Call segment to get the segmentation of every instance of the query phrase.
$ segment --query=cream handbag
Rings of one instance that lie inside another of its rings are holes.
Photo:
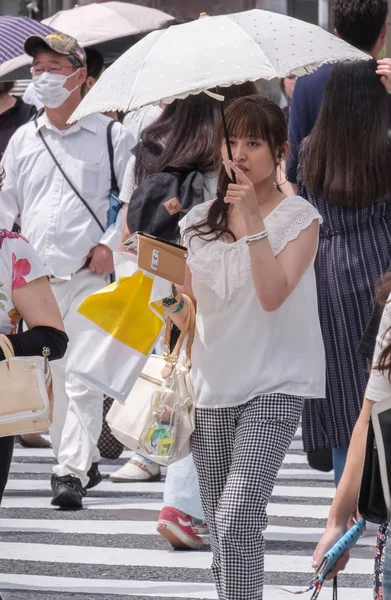
[[[48,360],[49,350],[44,348],[42,357],[38,356],[26,357],[15,357],[12,345],[8,338],[0,334],[0,345],[6,359],[0,362],[0,437],[9,436],[20,434],[46,431],[52,422],[53,406],[52,377]]]
[[[151,355],[146,364],[144,369],[123,405],[116,399],[106,417],[108,423],[115,437],[126,446],[152,461],[164,466],[171,464],[187,456],[191,451],[191,436],[194,430],[195,412],[195,399],[190,379],[191,357],[191,347],[193,342],[195,329],[195,309],[190,297],[184,296],[189,308],[186,321],[173,352],[169,354],[172,322],[167,319],[164,347],[169,349],[163,356]],[[180,353],[187,335],[184,365],[180,359]]]

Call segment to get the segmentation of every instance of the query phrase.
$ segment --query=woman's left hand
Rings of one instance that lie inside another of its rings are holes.
[[[382,84],[383,84],[388,94],[391,94],[391,59],[386,58],[384,59],[380,59],[376,62],[378,64],[376,73],[380,76]]]
[[[229,161],[229,166],[236,175],[237,183],[229,183],[224,201],[237,207],[245,218],[259,218],[260,216],[257,198],[253,184],[248,178],[243,171],[238,168],[232,161]]]

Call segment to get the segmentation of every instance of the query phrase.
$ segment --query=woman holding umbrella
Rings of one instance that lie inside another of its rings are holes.
[[[224,600],[253,600],[262,598],[265,541],[263,535],[267,522],[266,510],[280,466],[298,425],[304,399],[324,395],[324,353],[317,308],[315,277],[313,264],[317,249],[320,215],[307,201],[297,196],[285,197],[275,186],[276,171],[288,148],[286,119],[277,104],[259,96],[250,96],[233,101],[225,112],[233,160],[229,162],[227,145],[223,140],[223,127],[219,129],[217,142],[220,158],[218,177],[218,198],[196,207],[181,221],[182,236],[189,250],[187,279],[183,290],[173,289],[173,300],[167,301],[170,316],[179,328],[183,325],[188,309],[180,291],[192,297],[197,304],[196,336],[193,346],[191,375],[196,397],[196,427],[193,440],[193,455],[199,478],[202,502],[210,532],[213,555],[213,568],[219,599]],[[232,170],[236,176],[236,184],[231,179]]]
[[[127,216],[132,218],[132,196],[134,191],[156,173],[174,168],[185,169],[189,168],[203,175],[203,186],[201,202],[215,198],[217,178],[214,165],[215,137],[221,114],[218,101],[205,94],[201,94],[176,101],[162,109],[157,119],[142,131],[141,136],[142,142],[128,163],[120,198],[128,204]],[[201,503],[197,476],[191,456],[181,461],[169,466],[165,484],[164,507],[159,516],[158,531],[164,537],[176,548],[197,550],[204,544],[200,534],[206,531]],[[160,479],[160,467],[136,454],[118,471],[110,476],[110,480],[116,482],[130,482]],[[254,83],[247,82],[241,85],[215,89],[215,93],[223,94],[226,104],[238,97],[256,93],[257,89]],[[129,236],[129,230],[125,222],[123,240]],[[153,196],[155,200],[159,197],[160,185],[158,189],[154,188]],[[157,235],[157,230],[152,228],[150,232]],[[151,153],[156,160],[150,160]],[[197,199],[194,194],[193,203]]]

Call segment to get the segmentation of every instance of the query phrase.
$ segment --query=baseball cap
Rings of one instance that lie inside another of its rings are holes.
[[[46,36],[32,35],[25,40],[24,47],[25,52],[30,56],[34,56],[38,49],[41,49],[46,47],[55,52],[67,56],[72,56],[79,60],[82,66],[86,66],[86,55],[82,47],[80,46],[75,38],[66,34],[59,32],[53,32]]]

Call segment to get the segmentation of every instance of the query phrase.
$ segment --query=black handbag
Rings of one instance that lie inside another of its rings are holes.
[[[179,238],[179,230],[178,223],[193,207],[204,202],[204,190],[205,180],[204,175],[190,166],[185,167],[167,167],[163,172],[153,172],[145,178],[132,194],[127,213],[127,226],[131,233],[141,231],[161,238],[168,241],[176,242]],[[132,152],[149,168],[153,169],[156,158],[141,141]]]
[[[358,504],[359,512],[367,521],[378,524],[382,524],[390,520],[391,501],[390,494],[391,470],[391,400],[387,399],[374,405],[369,423],[364,466]]]

